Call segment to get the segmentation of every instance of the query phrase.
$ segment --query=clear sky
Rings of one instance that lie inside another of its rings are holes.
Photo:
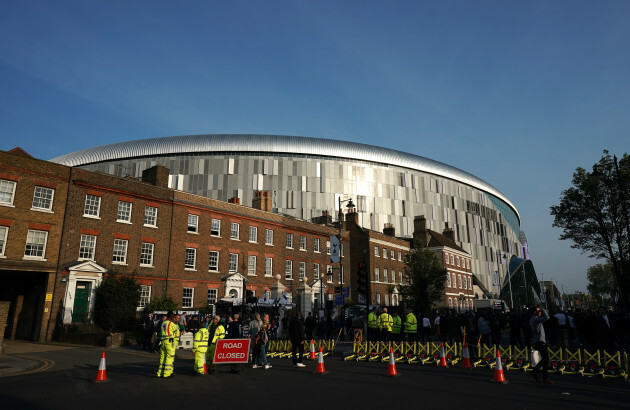
[[[586,289],[586,269],[595,262],[572,249],[551,226],[550,206],[558,203],[561,191],[569,187],[573,171],[579,166],[590,169],[606,148],[619,156],[628,151],[630,116],[630,1],[395,1],[347,0],[339,1],[261,0],[247,1],[61,1],[4,0],[0,11],[0,150],[20,146],[35,157],[46,159],[98,145],[137,139],[190,134],[235,133],[297,135],[360,142],[413,153],[452,165],[478,176],[502,191],[518,208],[536,271],[570,291]]]

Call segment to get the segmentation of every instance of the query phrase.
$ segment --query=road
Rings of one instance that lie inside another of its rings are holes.
[[[228,366],[219,367],[216,376],[195,377],[191,375],[193,361],[191,352],[179,350],[175,364],[177,377],[165,380],[155,378],[158,357],[134,347],[106,350],[107,383],[94,384],[102,349],[90,347],[78,347],[69,349],[37,352],[29,355],[41,361],[40,369],[24,374],[0,378],[0,408],[5,409],[44,409],[187,408],[192,406],[241,408],[245,407],[272,408],[352,408],[371,409],[384,408],[469,409],[606,409],[627,408],[630,395],[630,383],[615,379],[601,379],[554,375],[555,385],[536,384],[529,374],[515,371],[504,371],[508,385],[491,383],[495,371],[488,369],[439,368],[432,366],[397,364],[398,378],[386,377],[388,363],[345,362],[339,357],[326,357],[324,365],[328,374],[315,374],[316,362],[307,362],[307,368],[293,368],[289,359],[272,359],[273,368],[268,370],[246,368],[242,374],[231,374]]]

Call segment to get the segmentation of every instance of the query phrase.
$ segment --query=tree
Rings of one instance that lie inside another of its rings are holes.
[[[94,322],[105,331],[112,332],[131,330],[135,327],[136,321],[137,307],[140,300],[140,286],[134,276],[118,275],[116,272],[110,271],[99,287],[95,291],[95,301],[93,314]]]
[[[593,172],[589,172],[579,166],[573,174],[572,187],[562,192],[559,205],[551,206],[551,214],[554,218],[553,226],[563,229],[560,239],[573,241],[572,247],[578,249],[594,258],[606,260],[612,267],[616,285],[619,290],[618,307],[630,308],[630,226],[628,213],[630,194],[630,159],[626,153],[618,162],[616,156],[612,156],[604,149],[603,157],[593,167]]]
[[[158,311],[176,311],[179,305],[171,296],[167,296],[163,298],[156,297],[151,299],[149,303],[145,306],[144,311],[146,313],[152,313]]]
[[[432,251],[425,247],[421,241],[415,240],[412,248],[405,258],[405,276],[407,279],[407,284],[402,287],[402,294],[408,307],[414,311],[428,314],[435,303],[443,298],[447,271],[442,266],[440,260]]]
[[[618,298],[618,288],[616,284],[613,267],[609,262],[605,264],[598,264],[587,269],[587,276],[589,283],[587,288],[590,295],[601,304],[610,303]]]

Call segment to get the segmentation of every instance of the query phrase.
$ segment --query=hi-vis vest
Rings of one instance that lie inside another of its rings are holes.
[[[417,331],[417,320],[415,316],[413,313],[409,313],[406,317],[405,326],[405,332],[408,333],[416,333]]]
[[[167,342],[172,343],[176,347],[179,341],[180,334],[180,330],[179,325],[169,320],[165,320],[162,324],[161,330],[162,336],[161,340]]]
[[[379,329],[387,331],[391,331],[392,323],[393,323],[392,318],[392,316],[387,313],[382,313],[379,317],[378,321],[378,325]]]
[[[368,327],[371,328],[376,328],[377,326],[377,318],[375,314],[376,313],[370,312],[368,316]]]
[[[193,350],[203,353],[207,351],[208,344],[209,334],[208,330],[206,328],[202,327],[195,333],[194,337],[193,346]]]
[[[222,325],[218,325],[214,332],[214,333],[211,344],[216,344],[217,340],[220,339],[224,339],[225,337],[225,329]]]
[[[400,334],[402,326],[402,320],[400,316],[397,316],[393,318],[393,322],[392,329],[391,329],[393,334]]]

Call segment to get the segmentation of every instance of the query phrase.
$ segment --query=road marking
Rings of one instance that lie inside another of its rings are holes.
[[[2,375],[0,377],[4,377],[21,375],[26,374],[36,373],[45,371],[54,367],[55,363],[53,360],[45,359],[40,357],[22,354],[14,356],[19,357],[26,359],[35,361],[39,363],[39,367],[30,370]]]

